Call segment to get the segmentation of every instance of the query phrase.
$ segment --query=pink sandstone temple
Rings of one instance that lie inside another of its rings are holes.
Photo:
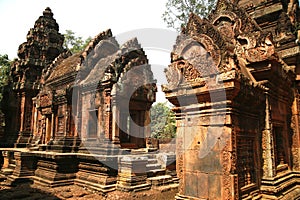
[[[27,181],[51,187],[74,184],[104,193],[119,190],[127,192],[146,190],[161,187],[179,188],[174,199],[212,199],[216,200],[251,199],[278,199],[283,200],[300,199],[300,94],[300,32],[299,28],[300,16],[298,0],[256,0],[252,1],[240,0],[219,0],[214,11],[208,17],[203,19],[192,13],[188,22],[179,34],[171,54],[171,62],[164,72],[169,83],[161,87],[168,101],[174,105],[173,110],[176,114],[176,149],[163,150],[151,142],[149,126],[150,120],[150,109],[156,98],[157,86],[146,55],[136,37],[120,45],[110,30],[102,32],[93,38],[84,50],[74,54],[63,48],[64,36],[59,33],[59,27],[50,8],[46,8],[27,34],[26,41],[19,46],[17,59],[12,64],[10,74],[10,82],[4,89],[4,97],[1,104],[5,119],[4,131],[0,138],[1,163],[0,180],[3,184],[14,185]]]

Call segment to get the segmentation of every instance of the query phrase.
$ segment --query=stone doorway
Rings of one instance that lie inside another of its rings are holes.
[[[51,137],[51,128],[52,130],[51,124],[52,120],[51,119],[51,115],[47,115],[46,118],[46,143],[48,143],[50,141]]]
[[[98,110],[96,109],[94,110],[90,110],[89,113],[88,130],[88,138],[92,139],[93,138],[97,138],[97,134],[98,128],[97,124],[98,120]]]

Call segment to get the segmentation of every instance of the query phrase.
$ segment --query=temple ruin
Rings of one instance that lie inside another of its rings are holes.
[[[238,1],[232,2],[224,0],[219,0],[216,8],[207,19],[203,19],[191,13],[190,20],[178,37],[171,57],[172,61],[166,73],[169,84],[164,86],[164,91],[168,100],[174,104],[177,117],[177,174],[180,181],[179,192],[175,199],[298,199],[300,195],[299,182],[299,147],[300,142],[298,117],[299,109],[299,91],[298,87],[299,71],[299,45],[295,27],[296,23],[299,19],[298,1]]]
[[[42,15],[28,33],[26,42],[20,45],[18,52],[19,59],[14,61],[11,68],[11,81],[4,91],[3,109],[6,125],[1,144],[1,149],[3,161],[0,173],[2,184],[14,185],[26,181],[51,187],[74,184],[104,193],[116,190],[128,192],[145,190],[165,186],[179,189],[175,199],[300,199],[300,149],[299,106],[300,42],[298,26],[300,21],[299,4],[297,0],[282,1],[278,0],[263,1],[227,0],[219,0],[214,11],[205,19],[191,13],[189,20],[178,36],[171,55],[171,63],[164,72],[169,83],[161,87],[168,100],[174,105],[177,126],[176,151],[162,151],[152,145],[148,125],[150,121],[150,109],[156,98],[157,86],[146,55],[136,37],[120,45],[114,37],[111,30],[104,31],[95,36],[83,51],[73,54],[62,47],[64,38],[61,33],[50,8],[46,8]]]
[[[9,185],[14,185],[20,182],[29,181],[46,186],[53,187],[74,184],[89,188],[104,193],[118,189],[124,191],[136,191],[148,189],[162,185],[177,186],[178,180],[174,171],[175,167],[170,160],[175,161],[175,152],[160,154],[147,140],[151,131],[147,126],[150,122],[150,107],[155,102],[156,84],[147,58],[136,37],[120,45],[113,36],[111,30],[103,31],[93,38],[82,52],[73,54],[62,47],[64,36],[59,33],[59,29],[50,8],[46,8],[42,15],[35,23],[34,27],[28,33],[26,42],[20,45],[18,52],[19,59],[14,61],[11,68],[12,81],[5,91],[4,113],[6,117],[6,136],[3,147],[15,147],[1,149],[4,162],[1,171],[3,183]]]

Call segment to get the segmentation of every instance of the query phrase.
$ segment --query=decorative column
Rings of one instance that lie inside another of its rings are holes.
[[[64,123],[65,127],[64,125],[64,136],[66,139],[67,135],[68,128],[67,128],[69,124],[68,123],[68,116],[69,114],[67,105],[64,105],[66,110],[65,112]]]
[[[42,115],[42,127],[41,136],[42,140],[41,138],[42,144],[45,144],[46,140],[46,119],[45,115]]]
[[[149,110],[145,110],[144,113],[144,138],[150,138],[151,136],[151,132],[150,125],[151,121],[150,114],[150,108]]]
[[[74,124],[74,138],[73,147],[73,151],[78,151],[78,147],[80,146],[81,140],[81,126],[82,104],[82,97],[78,88],[79,87],[75,87],[73,90],[73,95],[76,94],[76,96],[74,97],[76,101],[76,106],[74,109],[72,106],[72,113],[74,117],[73,116]],[[74,102],[74,99],[73,100]]]
[[[51,137],[49,143],[52,144],[54,140],[55,135],[54,134],[55,123],[55,119],[54,112],[52,112],[51,117]]]
[[[38,131],[37,128],[38,115],[38,111],[36,105],[36,97],[34,97],[33,100],[33,107],[32,111],[33,109],[32,113],[33,113],[32,119],[32,123],[31,127],[32,127],[31,137],[30,141],[33,139],[31,138],[35,138]]]
[[[262,133],[262,146],[263,166],[263,178],[271,178],[276,176],[275,162],[274,153],[274,141],[272,131],[272,125],[270,117],[270,111],[271,109],[269,101],[269,96],[268,92],[265,92],[266,97],[265,101],[265,125],[264,129]]]
[[[112,109],[111,111],[112,106],[111,95],[110,97],[111,93],[111,92],[110,88],[106,88],[108,89],[105,89],[105,101],[104,99],[106,107],[105,112],[106,112],[105,123],[105,138],[103,139],[109,139],[110,137],[111,132],[112,128]]]
[[[25,93],[23,91],[20,95],[20,111],[21,109],[20,118],[20,131],[21,133],[24,129],[25,115],[25,99],[26,101],[25,97]]]
[[[119,131],[120,118],[119,109],[118,111],[116,96],[115,87],[114,85],[112,92],[111,96],[112,96],[111,100],[112,112],[112,140],[114,144],[120,144]]]
[[[299,106],[298,108],[299,102],[299,95],[297,91],[295,91],[294,94],[295,98],[292,107],[292,114],[291,127],[293,132],[292,141],[292,146],[291,150],[293,159],[293,170],[298,171],[300,171],[300,141],[299,122]]]

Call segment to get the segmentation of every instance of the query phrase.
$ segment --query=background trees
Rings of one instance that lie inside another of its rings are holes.
[[[0,53],[0,101],[2,100],[3,94],[3,88],[7,83],[9,78],[9,74],[10,70],[11,60],[10,61],[7,54],[1,55]]]
[[[64,37],[65,37],[63,46],[64,48],[69,50],[73,53],[76,53],[81,51],[85,48],[92,38],[90,37],[84,40],[81,36],[76,36],[74,32],[71,30],[66,30],[66,34],[65,32]]]
[[[187,24],[190,13],[192,12],[200,16],[200,17],[204,17],[208,15],[212,10],[216,4],[216,0],[169,0],[166,4],[166,10],[163,14],[162,16],[163,20],[167,23],[167,26],[175,29],[179,32],[182,26],[183,25]]]
[[[174,138],[176,135],[175,115],[176,114],[165,104],[167,103],[157,103],[152,106],[152,107],[150,111],[151,115],[151,124],[150,122],[151,130],[151,137],[158,138],[158,139],[165,138]]]

